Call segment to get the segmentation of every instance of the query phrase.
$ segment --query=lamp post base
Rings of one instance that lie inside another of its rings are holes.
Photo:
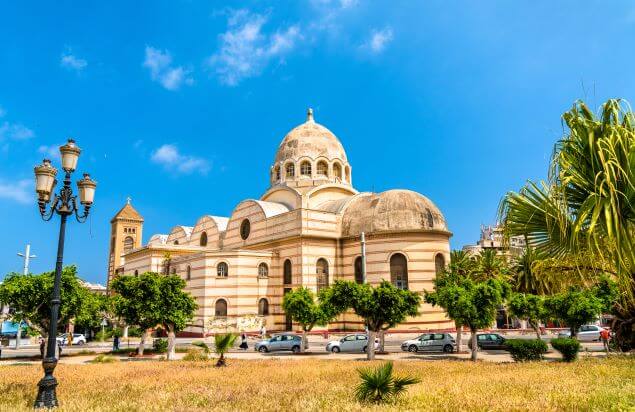
[[[34,409],[45,408],[54,408],[58,406],[58,403],[56,393],[56,388],[58,384],[57,379],[52,375],[57,363],[57,359],[53,358],[45,358],[42,363],[45,375],[38,383],[38,393],[34,405]]]

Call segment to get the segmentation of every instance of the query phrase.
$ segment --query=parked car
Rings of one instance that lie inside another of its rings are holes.
[[[417,352],[421,351],[432,352],[444,352],[449,353],[454,351],[455,345],[455,340],[449,333],[427,333],[429,334],[424,334],[414,339],[403,342],[401,346],[402,351]]]
[[[17,335],[17,331],[7,331],[5,332],[1,332],[0,334],[0,338],[16,339]],[[25,334],[21,335],[24,336],[24,335]]]
[[[585,341],[589,342],[594,341],[600,341],[600,332],[603,328],[597,325],[582,325],[576,334],[576,338],[580,341]],[[559,332],[558,337],[561,338],[570,338],[571,334],[570,330],[568,330]]]
[[[300,352],[302,341],[301,336],[289,333],[277,334],[268,339],[261,340],[255,344],[254,349],[262,353],[278,351],[285,351],[289,350],[295,353]]]
[[[77,345],[81,346],[85,344],[86,344],[86,339],[84,335],[82,334],[73,334],[72,343],[72,345]],[[60,334],[57,338],[57,343],[60,345],[67,345],[68,343],[68,334]]]
[[[498,334],[494,333],[482,333],[477,335],[477,343],[478,349],[489,350],[507,350],[506,339],[502,336]],[[471,350],[472,347],[471,340],[468,340],[468,346]]]
[[[326,346],[326,351],[335,353],[344,352],[366,352],[368,342],[368,338],[366,334],[352,334],[345,336],[339,340],[330,341]],[[379,348],[379,339],[375,339],[375,349]]]

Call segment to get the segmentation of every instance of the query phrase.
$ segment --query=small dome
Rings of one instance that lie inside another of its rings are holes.
[[[342,145],[338,139],[330,130],[314,121],[312,111],[310,108],[307,115],[307,121],[291,130],[285,137],[278,148],[275,158],[275,164],[285,163],[288,160],[296,161],[303,157],[308,157],[314,160],[320,157],[323,157],[329,160],[334,160],[338,159],[345,163],[347,162],[346,154]]]
[[[448,231],[444,216],[433,202],[421,194],[408,190],[390,190],[379,194],[371,193],[362,193],[350,202],[344,211],[342,219],[342,236],[356,236],[363,232],[368,233],[402,231],[422,231],[429,230]]]

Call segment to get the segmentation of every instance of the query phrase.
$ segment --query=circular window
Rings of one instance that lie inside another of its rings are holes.
[[[250,222],[248,219],[244,219],[241,224],[240,229],[240,234],[242,239],[245,240],[249,237],[250,231]]]

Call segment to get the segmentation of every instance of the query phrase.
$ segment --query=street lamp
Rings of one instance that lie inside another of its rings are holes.
[[[60,287],[63,257],[66,222],[68,216],[74,214],[78,222],[83,223],[87,219],[94,197],[96,182],[87,174],[77,182],[80,202],[84,211],[80,214],[77,202],[77,196],[73,195],[71,184],[71,174],[75,171],[81,150],[71,138],[67,143],[60,148],[62,168],[65,173],[63,185],[58,195],[53,193],[56,183],[57,169],[51,165],[50,160],[44,159],[42,163],[34,168],[39,210],[43,220],[49,221],[56,213],[61,216],[53,293],[50,301],[51,311],[47,349],[45,357],[42,362],[44,377],[38,382],[38,392],[34,408],[50,408],[57,407],[56,387],[58,383],[53,373],[57,363],[56,354],[56,340],[60,300]]]

